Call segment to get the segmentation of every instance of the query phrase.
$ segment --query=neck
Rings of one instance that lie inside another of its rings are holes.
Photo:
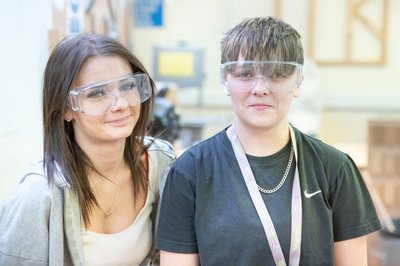
[[[81,146],[82,149],[87,155],[93,163],[94,166],[100,174],[110,179],[114,182],[117,182],[114,179],[117,173],[121,171],[121,165],[123,165],[123,157],[124,153],[125,141],[120,141],[122,142],[99,145],[86,145],[83,147]]]
[[[285,146],[288,142],[290,140],[289,125],[288,123],[282,123],[273,128],[263,129],[259,128],[255,129],[247,127],[239,123],[236,123],[236,130],[238,137],[245,152],[247,154],[255,156],[268,156],[273,154],[277,152]]]

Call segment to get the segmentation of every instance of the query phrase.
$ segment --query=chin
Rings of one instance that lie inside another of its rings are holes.
[[[125,139],[131,135],[133,131],[133,127],[125,127],[123,128],[119,128],[113,129],[108,131],[108,135],[110,136],[110,139],[118,140],[121,139]]]

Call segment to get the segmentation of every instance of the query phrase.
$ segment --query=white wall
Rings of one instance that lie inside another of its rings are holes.
[[[48,56],[47,37],[47,31],[51,26],[51,0],[32,1],[28,0],[0,0],[0,60],[0,89],[1,93],[0,102],[0,201],[18,181],[22,172],[30,161],[41,158],[42,151],[41,104],[41,83],[43,69]]]

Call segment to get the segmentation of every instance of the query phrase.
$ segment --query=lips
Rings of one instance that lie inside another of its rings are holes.
[[[255,103],[247,105],[251,108],[260,109],[264,109],[271,108],[272,106],[272,105],[264,103]]]
[[[121,117],[107,121],[106,123],[119,124],[125,123],[128,119],[130,116],[131,115],[127,115],[122,117]]]

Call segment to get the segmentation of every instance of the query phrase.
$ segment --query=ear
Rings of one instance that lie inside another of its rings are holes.
[[[71,109],[67,108],[65,111],[64,116],[64,120],[68,122],[71,122],[73,119],[73,111]]]

